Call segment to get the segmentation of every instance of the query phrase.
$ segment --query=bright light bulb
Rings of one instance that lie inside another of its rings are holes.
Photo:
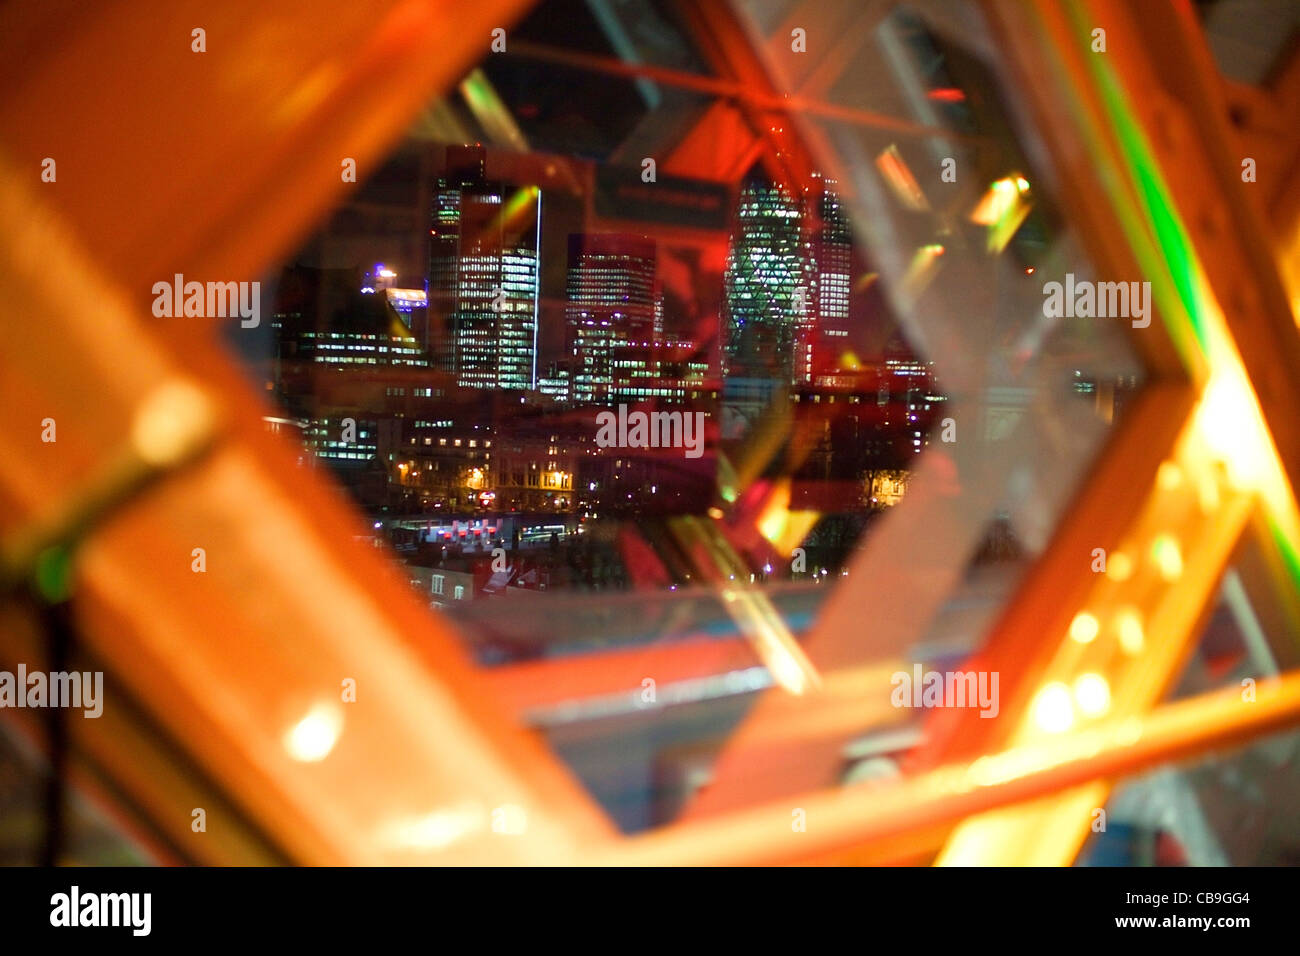
[[[1095,639],[1099,630],[1099,625],[1095,616],[1086,612],[1079,612],[1072,621],[1069,630],[1071,638],[1080,643],[1089,643]]]
[[[1133,562],[1129,555],[1123,552],[1116,552],[1108,559],[1106,571],[1108,577],[1115,582],[1124,582],[1131,576],[1133,568]]]
[[[1173,461],[1165,461],[1159,466],[1156,477],[1158,487],[1162,490],[1169,491],[1177,489],[1182,483],[1183,477],[1182,469]]]
[[[284,735],[284,747],[294,759],[304,762],[317,762],[324,759],[334,748],[342,728],[343,718],[337,707],[321,704],[314,708]]]
[[[1144,635],[1141,615],[1132,607],[1120,612],[1117,619],[1117,627],[1119,640],[1122,650],[1131,655],[1138,655],[1144,648]]]
[[[1035,722],[1040,729],[1048,733],[1062,733],[1068,731],[1074,724],[1074,707],[1070,689],[1066,684],[1059,682],[1051,682],[1043,687],[1037,694],[1032,709]]]
[[[1214,457],[1226,466],[1230,482],[1239,489],[1248,490],[1256,487],[1270,464],[1270,448],[1261,423],[1261,415],[1243,371],[1239,369],[1227,369],[1214,376],[1207,386],[1197,417],[1198,425],[1206,443]]]
[[[1155,538],[1152,544],[1151,555],[1162,578],[1166,581],[1172,581],[1181,576],[1183,569],[1183,560],[1177,540],[1170,534],[1161,534]]]
[[[1074,697],[1080,711],[1087,716],[1092,717],[1102,716],[1109,708],[1110,700],[1110,688],[1105,678],[1097,673],[1086,673],[1077,678],[1074,685]]]

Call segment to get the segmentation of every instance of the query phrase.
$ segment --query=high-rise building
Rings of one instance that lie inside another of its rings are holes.
[[[847,346],[852,252],[849,225],[833,183],[814,172],[812,185],[799,197],[783,186],[750,180],[742,187],[726,275],[726,327],[723,352],[724,368],[729,377],[767,378],[793,385],[809,385],[835,370]]]
[[[737,227],[730,246],[725,280],[726,302],[726,323],[723,342],[723,366],[725,374],[793,381],[796,334],[810,310],[805,272],[808,258],[803,231],[803,200],[784,187],[750,179],[741,188],[737,213]]]
[[[804,385],[825,384],[820,380],[837,370],[848,346],[852,249],[849,225],[840,200],[834,189],[835,183],[814,172],[812,186],[807,197],[806,208],[817,210],[817,216],[809,222],[808,262],[805,271],[809,283],[807,309],[799,318],[794,366],[795,383]]]
[[[645,385],[658,374],[653,365],[657,304],[656,286],[656,251],[654,241],[642,237],[613,234],[575,234],[570,236],[566,309],[567,343],[572,362],[571,399],[578,402],[608,403],[635,399],[639,382]]]
[[[539,284],[538,253],[540,238],[542,192],[536,186],[514,187],[485,179],[485,150],[468,146],[447,148],[446,170],[435,186],[430,227],[430,258],[428,300],[428,345],[436,368],[453,373],[458,384],[466,387],[531,390],[536,387]]]

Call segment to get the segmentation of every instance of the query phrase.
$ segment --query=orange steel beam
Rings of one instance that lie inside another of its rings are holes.
[[[777,105],[764,107],[747,100],[739,100],[737,106],[750,128],[765,145],[760,156],[768,175],[774,182],[784,184],[797,195],[805,193],[812,185],[813,161],[795,126],[787,97],[779,95],[760,53],[754,49],[740,16],[726,4],[688,4],[679,6],[681,15],[690,28],[705,59],[719,75],[729,78],[740,87],[757,91],[762,98]],[[674,168],[702,144],[699,135],[705,131],[697,126],[692,135],[674,154],[669,165]],[[748,143],[723,144],[715,138],[710,147],[715,152],[729,144],[747,150]],[[873,122],[887,121],[888,117],[874,116]]]
[[[905,135],[924,136],[940,135],[950,139],[973,140],[978,137],[964,136],[941,127],[933,127],[874,111],[829,103],[815,96],[788,96],[774,92],[768,84],[756,85],[726,76],[708,76],[641,63],[629,63],[615,58],[552,47],[520,40],[511,47],[512,52],[529,59],[580,69],[599,74],[629,78],[645,77],[659,83],[747,105],[759,110],[785,114],[805,114],[854,125],[885,130]]]
[[[566,858],[582,841],[610,834],[609,825],[541,744],[488,701],[478,674],[445,622],[430,617],[378,553],[347,542],[361,530],[340,495],[318,474],[296,470],[290,449],[261,430],[262,405],[199,320],[151,317],[151,283],[177,272],[196,279],[255,279],[343,189],[341,160],[356,158],[361,178],[421,104],[487,49],[490,28],[510,24],[522,5],[487,1],[466,12],[455,5],[397,2],[254,4],[235,2],[216,9],[186,2],[148,13],[112,6],[91,19],[64,17],[59,6],[0,10],[0,53],[28,65],[0,108],[0,210],[13,225],[0,245],[0,286],[26,346],[4,356],[0,486],[9,531],[50,512],[55,502],[85,493],[85,482],[129,440],[144,403],[164,382],[198,382],[229,425],[207,458],[121,509],[78,553],[77,598],[86,649],[110,670],[117,686],[292,859],[301,862],[538,862]],[[167,781],[121,775],[124,796],[155,815],[190,819],[190,796]],[[512,839],[493,830],[495,807],[521,806],[530,839]],[[82,304],[77,310],[53,307],[47,290],[76,288]],[[58,443],[38,441],[44,417],[58,419]],[[57,181],[41,183],[42,156],[57,159]],[[190,30],[207,29],[207,53],[191,52]],[[191,569],[196,545],[208,551],[204,574]],[[187,838],[219,844],[233,834],[210,831]],[[354,704],[339,693],[345,681],[357,682]],[[212,850],[190,846],[185,856],[210,859]],[[31,45],[48,55],[27,63]]]
[[[759,665],[758,659],[746,640],[735,638],[722,639],[696,638],[609,651],[602,651],[571,657],[551,658],[489,668],[483,672],[483,680],[506,709],[519,715],[569,702],[623,693],[640,693],[644,678],[652,678],[659,687],[679,681],[728,673]]]
[[[468,8],[451,0],[361,0],[355,3],[291,0],[268,7],[242,2],[216,5],[180,1],[160,9],[116,4],[87,19],[76,0],[7,5],[0,12],[0,43],[16,69],[0,106],[3,151],[40,191],[40,199],[75,228],[82,242],[137,307],[149,308],[151,283],[179,271],[197,279],[248,277],[277,259],[352,186],[341,180],[342,160],[355,159],[358,180],[364,181],[435,92],[449,88],[489,49],[492,28],[511,26],[531,4],[525,0],[485,0]],[[39,171],[44,157],[57,160],[58,182],[41,185]],[[191,30],[206,29],[206,53],[193,52]]]
[[[339,159],[375,160],[429,93],[446,88],[487,45],[489,31],[518,13],[516,4],[481,3],[444,30],[453,6],[406,3],[292,4],[268,9],[237,1],[213,12],[185,2],[146,16],[118,7],[78,22],[56,3],[38,13],[0,8],[0,51],[28,67],[0,111],[0,218],[16,224],[0,245],[0,286],[29,351],[5,356],[0,383],[0,493],[8,532],[84,490],[82,479],[126,441],[137,412],[159,382],[194,380],[216,397],[229,425],[211,456],[129,506],[83,549],[79,582],[87,651],[108,663],[127,694],[295,860],[310,862],[558,862],[599,858],[629,862],[714,862],[807,858],[876,838],[899,838],[989,810],[1290,724],[1299,706],[1295,675],[1260,687],[1255,707],[1243,707],[1235,694],[1188,702],[1053,741],[1071,752],[1065,763],[1036,747],[924,774],[865,802],[857,792],[809,795],[804,807],[827,825],[792,834],[789,803],[678,827],[619,846],[607,824],[538,742],[489,699],[490,682],[467,658],[444,621],[429,618],[389,567],[370,549],[337,544],[358,530],[342,499],[317,476],[295,472],[288,449],[259,430],[263,408],[223,356],[188,323],[145,320],[153,281],[179,271],[201,279],[255,276],[337,195]],[[138,777],[123,788],[153,815],[188,818],[190,795]],[[492,833],[493,809],[504,803],[527,809],[526,840]],[[77,287],[93,324],[50,305],[46,290]],[[34,436],[49,413],[60,418],[59,443],[42,447]],[[60,162],[58,183],[39,183],[40,159],[54,152]],[[190,53],[189,30],[207,20],[209,51]],[[208,547],[209,569],[198,575],[189,566],[196,542]],[[358,701],[340,705],[339,684],[356,679]],[[140,67],[123,74],[116,56]]]
[[[1043,560],[993,632],[987,652],[970,665],[1008,675],[1002,715],[996,720],[958,720],[934,727],[930,742],[918,756],[921,764],[947,763],[1005,746],[1025,715],[1073,616],[1096,581],[1091,566],[1092,548],[1119,545],[1136,519],[1162,461],[1189,420],[1194,395],[1160,324],[1135,335],[1159,385],[1150,387],[1109,446]],[[805,703],[773,692],[764,696],[718,760],[716,781],[688,811],[692,814],[715,814],[740,807],[757,797],[770,797],[831,780],[842,740],[807,741],[797,752],[775,761],[766,740],[787,717],[808,707],[845,707],[849,703],[810,697]],[[853,587],[834,594],[804,646],[816,666],[829,672],[869,651],[856,626],[865,602],[860,581],[872,551],[882,543],[872,540],[851,579]],[[1054,120],[1045,122],[1049,146],[1070,173],[1064,180],[1073,186],[1065,204],[1076,207],[1104,191],[1085,188],[1098,174],[1080,167],[1088,155],[1074,143],[1076,117],[1060,107],[1060,97],[1049,89],[1037,89],[1032,101],[1038,115],[1054,111]],[[1092,201],[1081,217],[1085,238],[1103,272],[1120,276],[1139,275],[1133,255],[1112,237],[1123,233],[1105,205]],[[1226,511],[1214,553],[1197,565],[1198,583],[1183,582],[1178,593],[1200,611],[1245,519],[1244,510]],[[1181,656],[1180,650],[1198,618],[1196,613],[1172,622],[1158,676],[1147,671],[1152,688],[1161,688]],[[1003,42],[1022,53],[1051,58],[1053,46],[1028,42],[1034,30],[1003,16]],[[1067,63],[1074,54],[1067,36],[1053,37]],[[1124,706],[1147,707],[1153,701],[1149,695],[1134,693]],[[1127,600],[1154,612],[1153,601],[1134,592]],[[1075,86],[1088,90],[1091,82],[1085,72],[1075,74]],[[1121,587],[1117,607],[1125,604]],[[779,764],[781,776],[769,771]]]
[[[959,745],[961,754],[1035,740],[1044,735],[1033,719],[1034,696],[1051,682],[1068,688],[1086,672],[1108,681],[1111,714],[1136,715],[1155,705],[1178,672],[1213,601],[1217,582],[1260,491],[1269,508],[1295,508],[1282,474],[1243,486],[1227,480],[1209,442],[1211,428],[1250,431],[1256,411],[1246,406],[1232,425],[1208,421],[1229,411],[1219,407],[1223,383],[1237,381],[1232,348],[1258,335],[1268,322],[1245,308],[1206,264],[1213,290],[1195,289],[1196,320],[1208,328],[1203,366],[1199,349],[1188,352],[1198,406],[1171,447],[1163,442],[1152,450],[1169,455],[1157,475],[1138,470],[1131,481],[1133,492],[1151,493],[1140,517],[1128,530],[1124,546],[1136,569],[1130,578],[1111,582],[1100,576],[1086,601],[1071,601],[1058,610],[1087,613],[1097,625],[1096,644],[1075,639],[1057,624],[1046,631],[1058,641],[1047,668],[1025,674],[1010,698],[1011,711],[1027,715],[1022,721],[985,728],[969,726]],[[1096,3],[1035,7],[1081,99],[1100,95],[1090,75],[1083,24],[1105,24],[1110,52],[1106,63],[1116,66],[1178,204],[1175,215],[1189,225],[1199,247],[1217,213],[1207,212],[1207,202],[1248,212],[1250,206],[1241,195],[1205,199],[1203,175],[1193,191],[1185,172],[1207,164],[1205,138],[1188,132],[1186,116],[1214,108],[1195,99],[1184,60],[1154,59],[1161,69],[1151,70],[1150,43],[1139,40],[1142,29],[1121,4]],[[1022,807],[965,821],[939,858],[942,863],[1062,863],[1071,859],[1087,835],[1089,811],[1103,804],[1109,787],[1099,782]],[[1089,155],[1099,168],[1114,167],[1116,181],[1133,175],[1095,99]],[[994,661],[1019,663],[1033,636],[1001,627],[989,647]],[[1010,35],[1026,33],[1027,7],[990,3]],[[1127,617],[1145,631],[1145,643],[1139,652],[1117,653],[1115,641]],[[1153,591],[1151,567],[1162,549],[1182,550],[1175,569]],[[1232,239],[1220,236],[1214,250],[1199,248],[1201,259],[1233,260]],[[1196,284],[1200,265],[1193,259],[1173,261],[1176,253],[1164,248],[1165,268],[1192,272]],[[1247,369],[1265,410],[1278,408],[1276,393]],[[1269,357],[1271,375],[1291,365],[1286,345]],[[1038,110],[1049,133],[1059,133],[1065,116]],[[1155,297],[1171,308],[1177,297],[1160,293],[1166,274],[1153,274]],[[1057,99],[1040,82],[1032,94],[1042,107]],[[1142,19],[1144,24],[1170,16],[1171,9],[1156,5]],[[1223,322],[1210,291],[1229,303],[1229,322]],[[1076,577],[1088,575],[1088,553],[1079,553]],[[1034,51],[1013,42],[1009,62]],[[1105,245],[1105,234],[1088,233],[1090,247]],[[1260,277],[1259,287],[1276,286],[1276,274]],[[1275,454],[1270,447],[1249,450],[1263,459]],[[1028,607],[1023,602],[1011,610],[1014,617]],[[1126,232],[1117,221],[1111,236]]]
[[[991,633],[980,665],[1004,673],[1002,691],[1012,713],[1023,713],[1071,620],[1097,581],[1090,567],[1094,548],[1118,549],[1139,516],[1158,469],[1187,423],[1196,397],[1177,354],[1159,321],[1128,337],[1144,359],[1151,379],[1104,449],[1049,547]],[[1005,56],[1004,68],[1025,96],[1063,183],[1068,185],[1059,198],[1064,210],[1079,227],[1086,248],[1102,275],[1140,276],[1138,261],[1127,245],[1112,238],[1123,233],[1115,210],[1093,198],[1103,194],[1102,172],[1083,146],[1087,131],[1079,112],[1063,106],[1061,92],[1040,78],[1058,78],[1065,69],[1075,90],[1088,90],[1090,81],[1068,36],[1041,34],[1024,7],[986,4]],[[1015,721],[960,722],[922,758],[931,765],[1009,745]],[[1086,118],[1104,127],[1098,114]]]
[[[1120,542],[1141,501],[1136,494],[1145,476],[1153,476],[1161,457],[1160,446],[1171,442],[1190,407],[1190,398],[1183,389],[1150,387],[1141,394],[1090,478],[1089,489],[1068,512],[1042,564],[1019,590],[1019,601],[1009,608],[1001,629],[1014,637],[1014,650],[989,657],[986,668],[1003,672],[1002,697],[1007,700],[1018,682],[1031,681],[1044,652],[1043,634],[1065,631],[1074,607],[1094,581],[1087,562],[1092,547],[1111,547]],[[893,688],[886,680],[874,687],[861,687],[847,699],[815,694],[797,700],[774,690],[765,694],[731,738],[716,764],[717,778],[688,812],[705,816],[831,782],[840,767],[842,750],[850,735],[867,727],[843,727],[839,735],[804,742],[777,757],[769,743],[775,731],[805,709],[833,711],[857,709],[866,696],[887,700]],[[858,554],[847,580],[829,596],[803,646],[818,670],[827,674],[866,667],[871,661],[873,642],[865,640],[865,621],[906,619],[905,609],[913,603],[907,592],[882,585],[893,550],[883,526]],[[1004,704],[1000,719],[963,722],[962,734],[988,734],[1012,722],[1015,709]],[[983,747],[966,748],[962,754],[987,752],[989,742],[980,737]],[[930,750],[938,750],[946,736],[931,742]],[[923,757],[930,766],[941,757]],[[952,740],[967,739],[954,731]],[[828,727],[844,723],[828,719]]]
[[[1042,744],[990,754],[972,763],[950,764],[894,783],[856,786],[800,794],[714,819],[675,824],[629,840],[594,862],[624,865],[759,865],[825,862],[852,855],[856,849],[890,843],[901,857],[933,842],[934,834],[966,818],[1072,789],[1099,779],[1114,779],[1218,749],[1235,746],[1300,723],[1300,673],[1294,672],[1258,684],[1256,702],[1244,707],[1236,687],[1169,704],[1142,716],[1108,721]],[[797,832],[791,825],[796,811],[802,810],[807,829]]]
[[[1242,182],[1241,155],[1234,145],[1228,110],[1213,55],[1205,40],[1191,3],[1158,4],[1132,20],[1134,42],[1142,43],[1142,55],[1120,58],[1126,78],[1134,89],[1157,90],[1168,106],[1151,110],[1153,144],[1211,286],[1231,324],[1233,336],[1292,487],[1300,487],[1300,424],[1293,412],[1300,404],[1300,384],[1294,372],[1300,365],[1300,336],[1296,336],[1296,318],[1277,270],[1273,234],[1268,221],[1248,195],[1254,184]],[[1291,156],[1300,148],[1300,131],[1293,119],[1280,137]],[[1097,17],[1117,16],[1124,4],[1098,3]],[[1289,76],[1300,74],[1294,57]]]
[[[128,837],[160,862],[217,865],[282,865],[288,861],[274,836],[262,831],[239,810],[219,784],[203,773],[142,709],[125,705],[120,689],[111,682],[105,684],[104,696],[117,702],[96,719],[69,719],[65,725],[71,737],[69,774],[72,784],[90,797]],[[2,667],[12,672],[20,661],[31,671],[48,669],[47,652],[32,616],[20,614],[16,605],[0,606]],[[4,715],[22,734],[48,756],[49,751],[44,712],[9,709]],[[104,663],[76,647],[67,669],[80,672],[104,670]],[[176,807],[204,808],[208,830],[220,839],[202,839],[192,830],[193,818],[189,813],[176,811]]]

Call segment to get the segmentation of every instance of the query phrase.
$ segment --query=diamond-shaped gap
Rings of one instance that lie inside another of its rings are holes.
[[[710,501],[724,504],[710,475],[698,494],[676,494],[677,503],[654,509],[644,499],[614,513],[615,520],[583,528],[582,549],[541,541],[508,585],[533,576],[532,587],[497,591],[490,602],[459,599],[495,591],[488,548],[449,549],[436,533],[446,523],[437,514],[403,515],[413,498],[380,449],[400,458],[403,433],[384,433],[412,418],[417,456],[439,433],[422,419],[474,422],[460,439],[467,446],[476,427],[495,437],[499,423],[535,416],[538,425],[574,427],[570,410],[551,415],[515,411],[512,395],[471,390],[416,396],[416,389],[438,391],[446,382],[428,374],[415,353],[430,324],[400,309],[401,299],[376,292],[383,265],[398,288],[411,285],[404,263],[417,258],[401,225],[375,213],[376,206],[410,207],[430,161],[419,144],[409,144],[313,237],[272,286],[275,305],[268,329],[278,338],[277,361],[263,365],[268,389],[281,399],[286,415],[267,424],[303,440],[365,511],[379,544],[387,538],[412,585],[431,604],[456,610],[471,651],[485,667],[656,645],[674,652],[677,640],[726,638],[692,674],[685,671],[687,656],[666,676],[665,699],[682,709],[650,731],[653,739],[670,739],[672,726],[703,727],[698,714],[708,712],[711,737],[680,744],[695,760],[737,720],[754,689],[769,681],[715,590],[691,594],[692,575],[714,559],[689,552],[704,528],[724,526],[703,514]],[[927,375],[912,358],[872,283],[866,282],[856,306],[870,319],[857,350],[875,350],[891,365],[856,377],[851,386],[795,408],[784,434],[749,489],[783,495],[779,508],[766,504],[757,516],[774,515],[778,525],[754,531],[735,515],[720,542],[731,550],[741,584],[784,580],[763,597],[764,605],[794,635],[805,629],[821,596],[831,588],[869,522],[900,498],[906,489],[905,463],[917,454],[926,402],[936,398]],[[589,684],[566,685],[563,672],[537,679],[530,693],[508,697],[527,721],[565,741],[579,734],[574,725],[596,715],[605,728],[628,702],[636,705],[647,665],[628,671],[622,689],[608,678],[624,661],[592,661],[607,670],[598,692]],[[683,796],[658,788],[653,801],[630,805],[609,793],[608,808],[627,827],[659,822]],[[602,779],[583,773],[581,755],[600,751],[599,740],[585,750],[570,742],[560,747],[598,793]],[[634,747],[615,748],[620,774],[638,780]],[[557,592],[601,593],[600,601],[565,601]],[[630,584],[655,593],[648,599],[620,593]],[[354,442],[345,442],[342,430],[348,417],[356,424]],[[741,435],[726,445],[736,459],[748,436]],[[656,759],[659,776],[677,772]],[[538,594],[537,571],[550,594]],[[698,327],[697,315],[678,327]],[[681,588],[671,605],[661,600]],[[429,467],[427,457],[409,473]]]
[[[1265,521],[1256,520],[1247,526],[1219,583],[1218,594],[1176,680],[1170,686],[1165,699],[1178,700],[1231,686],[1242,688],[1243,699],[1249,697],[1250,685],[1300,666],[1300,644],[1296,642],[1298,610],[1293,600],[1278,597],[1288,592],[1282,578],[1287,575]]]
[[[418,287],[419,247],[407,234],[422,194],[420,179],[442,160],[419,144],[407,144],[302,250],[273,283],[272,362],[261,361],[266,387],[282,400],[288,420],[270,423],[283,431],[298,426],[378,527],[389,532],[410,565],[427,569],[441,564],[447,536],[476,534],[475,520],[449,532],[437,509],[483,511],[469,490],[403,480],[450,464],[429,459],[429,445],[473,446],[475,428],[484,454],[501,421],[536,441],[560,430],[561,446],[591,438],[591,412],[514,407],[515,393],[445,388],[446,382],[420,370],[435,357],[420,350],[436,322],[375,291],[381,270],[396,272],[388,284]],[[730,537],[752,580],[781,577],[791,550],[812,526],[812,572],[837,573],[850,544],[874,514],[896,501],[906,489],[906,463],[916,454],[931,423],[935,388],[924,367],[912,358],[871,281],[867,265],[859,263],[861,294],[848,297],[861,328],[845,354],[850,365],[826,393],[795,396],[789,418],[755,474],[745,476],[764,527]],[[709,459],[699,466],[632,449],[599,474],[587,470],[583,485],[625,483],[627,495],[598,497],[602,519],[619,518],[605,529],[582,527],[587,554],[575,555],[569,546],[544,551],[513,577],[550,590],[686,586],[700,579],[668,528],[671,515],[703,513],[718,497]],[[662,301],[686,313],[664,315],[664,334],[688,345],[667,374],[703,367],[717,337],[707,315],[726,296],[706,250],[665,246],[658,251],[668,277],[661,288]],[[541,158],[505,162],[522,177],[563,162],[571,173],[578,163]],[[561,207],[560,226],[580,222],[581,212],[561,196],[547,204]],[[563,320],[563,300],[541,300],[542,320]],[[723,389],[722,414],[755,408],[744,393],[731,402]],[[554,526],[558,537],[572,541],[579,526],[568,513]],[[525,496],[502,501],[498,510],[526,511],[537,502]],[[410,434],[383,434],[385,425],[404,418],[415,422]],[[430,574],[412,573],[426,596],[435,587]],[[539,336],[555,352],[554,321]],[[864,369],[857,353],[876,354],[880,361]],[[408,452],[408,473],[394,473],[393,466]],[[481,567],[461,569],[480,587]],[[354,448],[344,448],[344,427],[352,427]],[[246,351],[255,337],[242,334],[237,341]],[[723,444],[732,452],[745,444],[742,440]],[[393,514],[403,517],[401,529],[392,529]],[[543,258],[557,244],[543,240]],[[419,392],[436,401],[412,402]]]
[[[919,33],[915,18],[887,61],[909,121],[948,125],[940,147],[957,157],[963,172],[951,194],[919,206],[911,186],[937,145],[858,124],[803,117],[827,172],[800,180],[794,125],[777,118],[762,162],[733,185],[661,175],[662,192],[646,193],[635,168],[595,165],[570,155],[486,150],[483,177],[503,186],[461,191],[508,205],[532,185],[540,188],[550,222],[533,237],[538,349],[567,349],[570,232],[655,232],[655,268],[662,272],[662,331],[690,344],[668,359],[680,379],[700,364],[715,370],[695,382],[701,403],[713,401],[718,430],[700,463],[631,451],[603,457],[591,522],[543,516],[505,526],[468,479],[440,503],[409,476],[466,467],[471,441],[502,459],[501,423],[546,462],[552,447],[592,437],[594,406],[539,410],[506,389],[464,389],[423,371],[368,376],[359,396],[330,352],[369,363],[360,347],[399,349],[429,346],[452,310],[429,273],[439,178],[474,154],[452,155],[419,140],[406,144],[308,244],[281,281],[275,331],[310,329],[344,338],[315,343],[307,385],[297,397],[282,393],[286,363],[268,363],[267,382],[290,402],[284,430],[303,422],[316,449],[338,449],[343,418],[354,418],[370,453],[334,462],[425,600],[455,609],[472,652],[491,672],[509,706],[544,732],[624,827],[635,830],[672,819],[761,687],[807,680],[797,649],[827,595],[837,592],[866,528],[894,527],[863,588],[919,596],[904,615],[872,617],[874,650],[902,653],[964,599],[990,520],[1031,556],[1041,548],[1126,395],[1141,383],[1141,372],[1114,323],[1042,317],[1042,276],[1087,270],[1052,196],[1051,170],[978,54]],[[820,342],[830,364],[814,364],[812,389],[795,384],[802,327],[794,302],[841,289],[848,282],[845,342]],[[796,255],[804,242],[848,249],[831,248],[832,270],[769,262],[745,281],[736,259]],[[769,295],[749,329],[775,334],[734,337],[747,292]],[[971,96],[934,110],[917,110],[917,90],[966,90]],[[424,317],[382,287],[417,289],[423,275],[430,280]],[[529,480],[526,450],[515,515],[535,511],[542,495]],[[453,111],[464,128],[487,134],[482,117],[463,101]],[[852,63],[834,89],[872,90]],[[832,724],[832,735],[848,738],[871,727],[857,718]],[[719,219],[716,201],[730,186],[738,215]],[[987,613],[1009,598],[1016,577],[1004,574]],[[503,225],[501,241],[527,247],[525,230]],[[509,554],[506,573],[494,569],[490,549],[497,541]],[[925,496],[887,508],[918,479]],[[908,343],[934,356],[943,388]],[[554,389],[565,380],[557,363],[540,362]],[[773,222],[791,217],[802,223],[785,241]],[[577,154],[584,147],[560,131],[555,143]],[[293,315],[305,274],[314,291]],[[956,425],[951,443],[936,431],[945,417]],[[589,484],[571,470],[573,499]],[[1015,201],[1001,209],[996,192],[1011,188]],[[751,206],[750,242],[737,224]],[[630,732],[639,748],[611,745]],[[663,130],[698,114],[684,109]],[[468,505],[463,521],[441,517]],[[398,466],[414,442],[407,475]],[[895,467],[910,454],[920,469]],[[617,481],[634,490],[610,497]]]

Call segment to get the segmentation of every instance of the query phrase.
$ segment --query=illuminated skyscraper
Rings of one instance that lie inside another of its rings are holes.
[[[603,403],[638,399],[658,376],[652,358],[654,348],[657,304],[655,287],[656,253],[654,241],[636,236],[600,234],[577,234],[570,236],[566,312],[567,336],[573,371],[571,394],[573,401]]]
[[[786,187],[750,180],[741,189],[737,221],[727,264],[724,362],[727,375],[784,382],[793,385],[815,385],[819,376],[834,370],[847,345],[852,247],[848,223],[833,183],[814,172],[812,184],[802,197],[793,195]]]
[[[737,214],[737,230],[731,241],[726,274],[726,323],[723,342],[723,364],[726,375],[793,381],[795,336],[810,309],[805,271],[808,258],[803,233],[803,202],[784,187],[749,179],[741,189]]]
[[[810,221],[809,258],[805,273],[809,281],[807,308],[799,319],[793,372],[796,383],[807,385],[824,384],[818,379],[836,370],[848,345],[852,248],[849,226],[839,198],[834,191],[835,182],[814,173],[814,185],[808,195],[806,208],[816,208],[818,213],[815,221]]]
[[[485,151],[480,147],[448,147],[446,170],[435,186],[430,231],[430,246],[428,343],[435,367],[453,374],[458,384],[469,387],[532,390],[537,381],[538,254],[541,218],[541,192],[536,186],[508,187],[485,179]]]

